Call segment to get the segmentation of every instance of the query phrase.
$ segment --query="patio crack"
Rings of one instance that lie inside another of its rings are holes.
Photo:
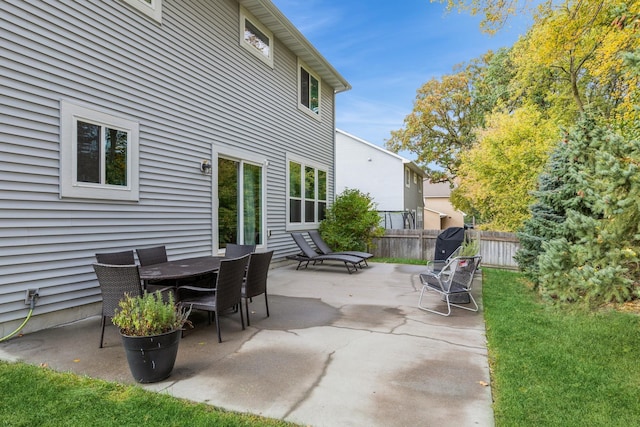
[[[323,367],[322,372],[318,376],[314,382],[290,409],[283,415],[282,419],[285,419],[301,406],[302,403],[308,399],[315,388],[319,385],[322,380],[326,375],[328,371],[329,366],[333,360],[335,350],[328,354]]]
[[[440,338],[437,338],[421,335],[405,333],[397,333],[392,330],[390,331],[375,331],[369,330],[362,328],[339,326],[333,325],[332,327],[339,329],[359,331],[360,332],[367,332],[373,334],[392,335],[399,336],[403,336],[417,338],[451,345],[457,347],[472,349],[483,349],[486,347],[482,345],[467,345],[455,342]]]
[[[399,328],[408,324],[408,320],[405,316],[403,319],[403,320],[390,329],[389,333],[392,334],[396,334],[395,330],[396,331]]]

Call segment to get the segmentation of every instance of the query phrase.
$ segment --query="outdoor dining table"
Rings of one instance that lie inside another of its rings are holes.
[[[152,280],[177,280],[191,278],[200,276],[218,271],[220,266],[221,261],[225,257],[215,256],[204,256],[170,261],[146,266],[140,266],[139,269],[140,278],[145,281]]]

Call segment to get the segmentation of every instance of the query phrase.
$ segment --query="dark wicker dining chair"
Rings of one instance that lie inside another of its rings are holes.
[[[140,266],[148,266],[166,262],[168,261],[166,247],[164,246],[159,246],[147,248],[140,248],[136,249]],[[150,292],[154,292],[163,288],[172,286],[175,287],[177,283],[175,280],[147,280],[145,283],[145,288]]]
[[[140,248],[136,249],[137,255],[141,266],[145,266],[157,264],[169,261],[168,260],[167,254],[165,246],[155,246],[157,247],[145,248]]]
[[[270,264],[274,251],[267,252],[251,253],[245,280],[242,289],[242,297],[245,302],[245,309],[247,320],[247,325],[250,326],[250,317],[248,303],[251,298],[259,295],[264,294],[267,318],[269,316],[269,309],[267,297],[267,278]]]
[[[226,259],[221,260],[220,265],[216,278],[215,288],[206,288],[186,285],[178,287],[178,299],[181,305],[190,307],[192,309],[208,311],[208,317],[209,325],[211,322],[211,314],[215,314],[215,320],[218,338],[218,342],[222,342],[221,337],[219,318],[220,312],[235,308],[241,305],[241,291],[246,269],[250,255],[246,255],[242,257]],[[241,308],[240,313],[242,329],[245,330],[244,317]]]
[[[250,254],[256,250],[256,245],[227,243],[225,251],[225,258],[236,258],[241,257],[245,255]]]
[[[93,267],[98,280],[102,297],[102,312],[101,327],[100,348],[103,348],[103,342],[106,319],[112,317],[120,302],[126,294],[134,296],[142,295],[143,289],[137,265],[114,265],[95,263]]]
[[[97,253],[95,254],[97,262],[102,264],[119,265],[134,265],[135,263],[134,253],[132,249],[127,251],[104,253]]]

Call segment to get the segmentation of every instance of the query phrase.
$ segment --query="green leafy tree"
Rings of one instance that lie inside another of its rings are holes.
[[[515,76],[516,69],[513,63],[512,57],[511,48],[502,48],[494,52],[490,51],[478,59],[472,60],[466,69],[471,73],[472,95],[478,111],[479,116],[479,122],[484,126],[486,115],[493,111],[500,111],[511,112],[521,104],[522,100],[514,96],[512,92],[512,81]]]
[[[474,147],[461,155],[462,162],[459,171],[459,185],[453,192],[452,201],[457,208],[463,210],[470,205],[479,213],[484,223],[483,228],[504,231],[516,231],[529,216],[529,206],[533,201],[532,191],[547,159],[553,143],[557,141],[558,131],[554,123],[548,120],[534,106],[528,105],[517,109],[512,113],[496,113],[489,117],[486,130],[478,132],[478,141]],[[461,200],[466,200],[469,205],[457,205]]]
[[[637,9],[639,1],[635,0],[628,5],[628,0],[566,0],[553,7],[540,8],[530,30],[514,47],[513,61],[517,68],[517,81],[520,93],[542,88],[546,91],[545,98],[550,108],[556,109],[555,116],[565,118],[565,123],[571,122],[578,112],[584,111],[587,106],[592,110],[596,107],[602,116],[609,119],[623,120],[630,108],[629,96],[638,81],[624,69],[622,53],[628,51],[638,44],[637,38],[631,31],[616,31],[611,18],[621,7]]]
[[[637,60],[640,23],[640,0],[569,0],[536,2],[529,0],[431,0],[447,4],[448,9],[455,9],[485,16],[480,27],[490,32],[498,31],[510,16],[517,14],[532,14],[533,24],[527,33],[513,46],[510,60],[513,66],[509,71],[515,73],[510,89],[511,96],[515,99],[526,97],[541,107],[554,110],[549,115],[565,125],[574,123],[577,115],[588,107],[592,110],[597,107],[603,117],[624,131],[625,127],[637,113],[637,89],[640,83],[639,76],[633,72],[633,68],[625,65]]]
[[[384,229],[379,225],[380,219],[376,206],[369,194],[365,194],[356,189],[345,189],[336,199],[332,205],[328,208],[326,218],[320,223],[319,232],[328,245],[337,251],[346,250],[354,250],[365,251],[371,245],[373,237],[381,237],[384,233]]]
[[[418,90],[412,113],[405,117],[402,129],[391,132],[391,138],[385,143],[388,149],[395,152],[408,151],[417,154],[416,163],[424,169],[431,182],[454,181],[460,164],[459,153],[470,148],[475,141],[474,129],[479,123],[483,116],[478,114],[473,103],[472,90],[470,83],[470,72],[462,71],[456,74],[444,76],[440,79],[431,79]]]
[[[477,61],[467,68],[472,104],[477,115],[484,111],[484,118],[474,117],[475,126],[467,140],[474,142],[456,153],[455,173],[458,189],[451,194],[454,206],[474,216],[487,227],[509,230],[519,226],[527,215],[524,206],[532,202],[530,191],[534,189],[537,173],[546,160],[547,153],[540,151],[537,159],[533,150],[527,156],[534,174],[524,172],[522,180],[514,179],[511,169],[518,170],[518,158],[513,154],[532,138],[531,132],[518,133],[515,129],[520,110],[534,106],[545,119],[539,122],[555,128],[556,136],[561,128],[571,126],[584,110],[597,111],[597,121],[612,127],[627,139],[637,139],[640,134],[639,108],[640,98],[640,75],[637,71],[636,51],[639,43],[640,15],[640,0],[564,0],[560,2],[544,2],[540,4],[531,28],[509,51],[500,51],[483,61]],[[448,0],[449,6],[487,14],[510,14],[517,5],[525,5],[522,1],[501,2],[490,0]],[[496,135],[501,128],[515,128],[510,137]],[[505,113],[504,121],[512,124],[495,126],[496,118]],[[499,145],[501,139],[502,152],[485,148]],[[508,179],[514,185],[513,190],[507,190]],[[441,156],[437,150],[430,150],[433,157]]]
[[[620,302],[640,296],[638,284],[640,244],[640,141],[627,140],[598,124],[590,114],[585,114],[570,133],[564,149],[568,152],[561,191],[567,196],[562,203],[567,216],[560,226],[561,235],[542,243],[538,260],[540,289],[545,295],[563,302],[581,302],[597,304],[613,301]]]
[[[633,108],[628,109],[630,118],[621,122],[623,135],[627,135],[635,139],[640,139],[640,120],[637,119],[640,114],[640,91],[636,89],[640,86],[640,1],[634,1],[635,7],[631,5],[624,5],[615,10],[614,14],[614,18],[611,25],[619,32],[625,32],[631,37],[634,42],[629,50],[620,52],[620,57],[622,58],[624,70],[635,80],[635,91],[631,91],[628,102]],[[632,82],[629,87],[634,87]]]
[[[491,34],[496,32],[502,28],[511,16],[526,14],[530,12],[532,7],[537,4],[540,7],[548,7],[552,4],[551,0],[540,1],[528,0],[430,0],[431,2],[446,3],[448,9],[450,10],[455,8],[462,11],[468,11],[473,15],[480,15],[484,16],[479,26],[485,31]]]

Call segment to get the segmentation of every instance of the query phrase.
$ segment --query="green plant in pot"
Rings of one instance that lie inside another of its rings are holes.
[[[132,375],[139,383],[148,383],[160,381],[168,377],[174,366],[182,329],[188,321],[189,312],[175,304],[173,293],[168,293],[166,300],[159,291],[154,293],[145,293],[140,296],[134,296],[126,295],[124,299],[120,301],[119,306],[112,319],[113,324],[119,328]]]
[[[465,235],[464,241],[462,245],[462,250],[459,256],[475,256],[479,254],[480,250],[480,233],[475,231],[475,237],[471,236],[472,232],[468,231]]]

